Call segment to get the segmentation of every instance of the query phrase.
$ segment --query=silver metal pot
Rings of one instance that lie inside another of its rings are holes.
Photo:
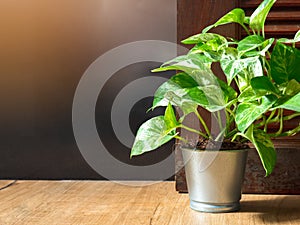
[[[186,148],[181,148],[185,165],[185,171],[190,200],[190,207],[195,210],[205,212],[227,212],[236,211],[240,209],[241,190],[244,177],[244,174],[248,151],[247,149],[243,150],[209,151],[197,150]]]

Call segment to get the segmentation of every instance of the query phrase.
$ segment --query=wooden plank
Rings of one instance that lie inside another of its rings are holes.
[[[272,34],[276,35],[277,34],[281,34],[283,38],[284,37],[288,35],[295,35],[298,30],[300,29],[300,25],[298,24],[281,24],[271,25],[267,24],[265,27],[265,33],[268,34]]]
[[[277,0],[277,1],[274,6],[275,7],[299,7],[300,5],[300,0]],[[240,7],[245,8],[251,8],[256,7],[263,1],[261,0],[241,0],[241,2]]]
[[[0,191],[0,225],[7,225],[32,224],[37,225],[52,224],[77,225],[81,224],[88,225],[93,225],[97,224],[106,225],[118,224],[131,225],[147,224],[158,225],[176,225],[217,224],[221,225],[234,224],[252,225],[250,224],[263,225],[271,224],[274,225],[295,225],[300,223],[300,195],[286,196],[288,195],[243,195],[241,203],[241,212],[216,214],[202,213],[194,211],[189,208],[189,199],[187,194],[178,194],[174,189],[174,182],[163,182],[152,185],[144,186],[139,186],[140,183],[135,183],[136,186],[122,185],[113,182],[95,181],[74,181],[70,182],[54,181],[18,181],[16,184],[4,190]]]
[[[300,11],[298,8],[297,10],[293,9],[290,9],[288,10],[270,11],[270,12],[267,18],[268,21],[299,21],[300,19]]]
[[[267,21],[272,21],[272,22],[276,21],[279,22],[283,21],[287,21],[296,23],[300,21],[300,8],[296,8],[292,7],[294,8],[286,8],[272,9],[269,13],[267,17]],[[245,10],[245,14],[248,16],[249,16],[253,13],[254,9],[255,8],[250,8]]]

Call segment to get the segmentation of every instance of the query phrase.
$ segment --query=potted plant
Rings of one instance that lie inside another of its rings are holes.
[[[271,174],[276,162],[276,152],[271,138],[293,135],[300,131],[300,125],[290,130],[284,130],[284,123],[289,120],[300,115],[300,51],[295,47],[295,43],[300,41],[300,32],[298,31],[293,39],[282,38],[278,39],[265,37],[264,24],[269,11],[276,0],[264,0],[257,8],[250,17],[246,16],[244,10],[239,8],[234,9],[222,17],[214,24],[206,28],[199,34],[194,35],[182,41],[183,44],[194,45],[188,53],[163,64],[160,68],[154,69],[153,72],[175,70],[179,72],[158,88],[155,94],[152,109],[162,106],[166,107],[164,115],[152,118],[141,125],[139,129],[131,151],[131,157],[153,150],[175,138],[186,144],[182,149],[185,165],[187,183],[190,197],[191,207],[196,210],[208,212],[224,212],[238,210],[248,145],[249,142],[256,148],[267,176]],[[241,40],[237,40],[214,33],[209,33],[210,29],[227,23],[238,23],[248,35]],[[218,132],[212,132],[199,112],[199,108],[203,108],[211,113],[212,117],[218,123]],[[202,127],[198,129],[183,124],[185,117],[192,114],[197,117]],[[219,64],[226,78],[225,82],[215,75],[211,68],[213,64]],[[192,145],[182,134],[186,130],[198,136]],[[277,123],[279,127],[276,132],[270,131],[268,124]],[[173,105],[180,112],[180,116],[175,115]],[[289,109],[289,114],[285,116],[284,111]]]

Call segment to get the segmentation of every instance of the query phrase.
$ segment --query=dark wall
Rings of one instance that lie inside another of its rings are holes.
[[[102,179],[101,175],[97,174],[85,161],[81,155],[74,138],[72,127],[72,105],[74,93],[80,79],[92,62],[107,51],[124,43],[140,40],[155,39],[176,42],[176,0],[87,0],[83,1],[71,0],[26,0],[22,1],[12,0],[2,0],[0,4],[0,99],[1,106],[0,115],[0,178],[33,179]],[[113,155],[123,161],[129,162],[129,149],[117,141],[109,125],[101,124],[101,118],[106,116],[109,120],[110,109],[98,104],[96,117],[98,130],[101,137],[107,135],[106,144]],[[110,82],[118,82],[117,76],[127,76],[128,80],[149,75],[149,70],[159,64],[152,62],[145,62],[128,66],[118,73],[107,85],[110,90],[114,90],[114,85]],[[130,126],[135,133],[137,125],[147,117],[145,111],[151,102],[151,97],[138,102],[133,110]],[[172,145],[168,145],[164,154],[152,153],[145,162],[156,162],[166,157],[170,152]],[[113,99],[105,94],[98,97],[109,105]],[[120,86],[115,91],[121,90]]]

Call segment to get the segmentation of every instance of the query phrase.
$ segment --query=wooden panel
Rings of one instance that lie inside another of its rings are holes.
[[[121,185],[111,182],[103,182],[99,181],[93,182],[86,181],[78,182],[68,181],[64,182],[34,181],[20,181],[4,190],[0,191],[0,225],[20,225],[27,224],[42,225],[46,224],[55,225],[80,225],[78,224],[91,225],[99,224],[102,225],[142,225],[146,224],[155,225],[197,225],[201,224],[234,225],[269,225],[297,225],[300,221],[300,195],[291,196],[281,195],[243,195],[241,203],[241,211],[234,213],[220,213],[214,214],[197,212],[189,208],[189,199],[187,194],[178,194],[174,189],[174,182],[161,182],[154,185],[144,186],[138,186],[143,183],[135,183],[136,187],[125,185]]]
[[[274,172],[269,178],[264,178],[264,172],[257,154],[252,151],[249,155],[245,180],[244,191],[248,193],[287,193],[300,194],[300,168],[299,164],[300,156],[300,135],[296,136],[277,140],[274,142],[278,152],[278,162]],[[203,24],[212,23],[225,13],[235,6],[246,8],[246,14],[249,16],[261,1],[259,0],[223,1],[223,4],[219,4],[215,1],[204,1],[200,4],[197,0],[190,0],[188,1],[178,1],[178,19],[178,37],[181,37],[183,31],[185,37],[190,35],[195,32],[195,26],[203,27]],[[278,0],[272,9],[270,14],[267,19],[265,31],[267,36],[285,37],[292,38],[296,32],[300,29],[300,0]],[[175,177],[176,181],[176,189],[181,192],[186,191],[186,183],[184,170],[179,168],[183,166],[182,157],[180,151],[176,148],[176,171],[178,171]],[[239,30],[234,27],[227,30],[221,30],[225,28],[220,26],[221,32],[227,32],[229,36],[236,35],[236,37],[246,35],[243,33],[239,34]],[[299,124],[300,119],[296,118],[287,124],[287,128],[292,128]],[[278,124],[272,124],[269,129],[278,130]],[[190,21],[197,21],[197,24],[190,24]],[[199,7],[204,4],[207,7]],[[291,150],[291,145],[294,149]]]
[[[232,1],[226,0],[221,4],[216,4],[216,1],[206,0],[199,1],[191,0],[178,0],[177,3],[178,14],[177,21],[178,27],[177,25],[177,30],[178,44],[183,39],[193,34],[201,32],[202,29],[209,25],[214,23],[220,17],[226,12],[230,11],[233,8],[237,6],[238,2],[237,0]],[[235,35],[237,31],[236,26],[232,25],[225,25],[213,30],[220,33],[225,36],[230,35],[230,36]]]

